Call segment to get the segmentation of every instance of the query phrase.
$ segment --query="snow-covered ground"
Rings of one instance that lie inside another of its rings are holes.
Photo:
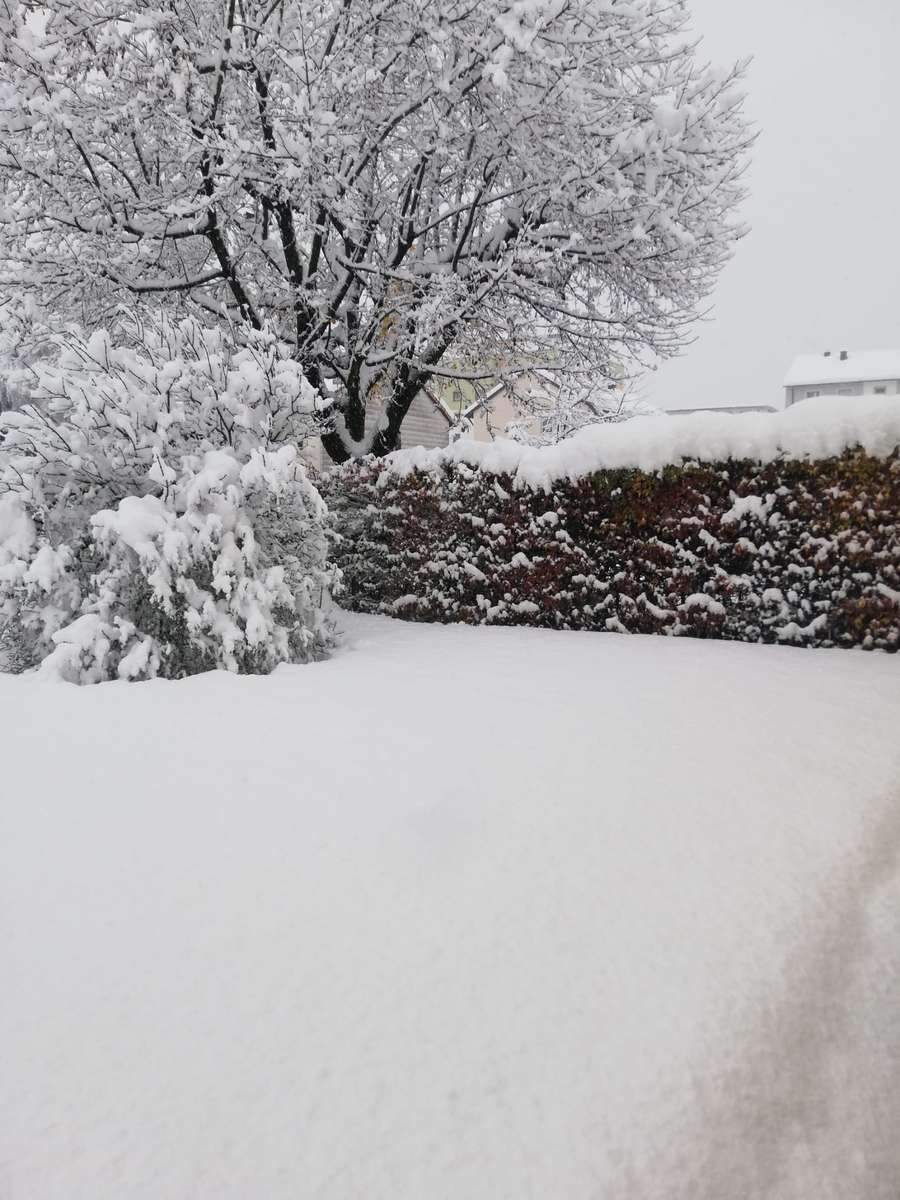
[[[421,626],[354,618],[346,646],[333,661],[250,679],[215,673],[178,683],[112,684],[85,689],[0,677],[0,1021],[0,1194],[7,1200],[896,1200],[900,1188],[900,660],[884,655],[527,630]]]

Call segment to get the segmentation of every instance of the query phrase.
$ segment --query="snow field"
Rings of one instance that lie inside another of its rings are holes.
[[[0,1194],[16,1200],[548,1200],[896,1200],[899,1171],[900,979],[900,681],[897,659],[884,655],[515,629],[439,627],[349,616],[347,646],[331,663],[281,668],[265,679],[214,673],[176,683],[106,684],[84,689],[0,676],[0,1029]]]

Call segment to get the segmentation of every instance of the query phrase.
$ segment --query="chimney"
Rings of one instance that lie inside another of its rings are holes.
[[[827,349],[824,353],[824,358],[825,356],[827,358],[831,356],[831,351]]]
[[[846,361],[848,357],[848,350],[840,350],[840,361]]]

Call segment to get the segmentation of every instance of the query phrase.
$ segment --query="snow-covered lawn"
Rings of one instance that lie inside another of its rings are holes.
[[[348,644],[333,661],[250,679],[217,673],[178,683],[112,684],[85,689],[0,677],[0,1020],[0,1194],[7,1200],[897,1200],[900,1178],[900,660],[881,655],[542,631],[421,626],[348,617]],[[447,711],[467,714],[448,730]]]

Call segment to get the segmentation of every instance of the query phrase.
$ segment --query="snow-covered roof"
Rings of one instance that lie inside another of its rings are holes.
[[[831,384],[861,382],[877,380],[900,380],[900,350],[832,352],[828,355],[801,355],[795,359],[784,380],[784,387],[802,386],[809,384]],[[846,353],[847,357],[843,360],[840,353]]]

